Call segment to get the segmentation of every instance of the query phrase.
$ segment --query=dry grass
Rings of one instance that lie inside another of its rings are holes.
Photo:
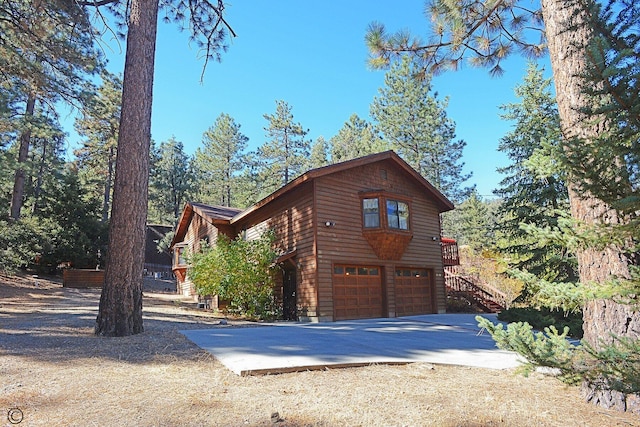
[[[365,367],[253,377],[237,377],[211,356],[194,345],[177,331],[183,329],[220,327],[215,316],[178,300],[174,294],[145,293],[145,333],[127,338],[98,338],[92,334],[100,291],[63,289],[59,283],[40,279],[37,286],[32,278],[0,278],[0,409],[7,424],[6,413],[12,408],[20,408],[25,416],[21,426],[271,426],[621,426],[640,425],[638,417],[594,407],[583,402],[577,388],[569,388],[551,378],[536,376],[525,378],[508,371],[431,365],[418,363],[393,366],[376,365]],[[280,415],[273,423],[271,416],[275,411]]]

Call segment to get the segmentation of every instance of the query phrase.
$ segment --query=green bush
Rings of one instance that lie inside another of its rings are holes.
[[[509,323],[506,328],[500,323],[495,325],[487,319],[477,315],[478,326],[489,332],[500,349],[514,351],[524,357],[525,361],[522,367],[525,375],[539,366],[552,368],[559,370],[560,378],[569,383],[577,383],[580,377],[574,368],[574,361],[576,357],[576,352],[580,347],[575,346],[567,340],[568,327],[560,334],[554,326],[547,327],[542,331],[534,333],[531,325],[526,322]]]
[[[526,322],[509,323],[506,328],[500,323],[495,325],[486,318],[477,315],[478,326],[489,331],[499,348],[516,352],[525,359],[522,370],[527,374],[537,367],[548,367],[557,370],[558,377],[563,381],[574,385],[584,380],[597,388],[614,390],[627,394],[640,394],[640,340],[614,336],[614,342],[597,350],[583,342],[579,345],[572,344],[567,338],[568,328],[565,328],[561,335],[554,326],[546,327],[543,331],[534,333],[531,325]]]
[[[569,336],[576,338],[582,338],[583,334],[583,327],[582,312],[577,312],[565,313],[561,311],[544,308],[539,309],[531,307],[518,307],[504,310],[498,314],[498,319],[502,321],[510,323],[515,322],[525,322],[531,325],[534,329],[541,330],[545,328],[553,326],[558,330],[564,330],[565,327],[569,328]]]
[[[274,236],[273,232],[268,232],[258,239],[248,241],[238,237],[234,241],[220,235],[214,247],[203,246],[203,250],[190,256],[189,276],[195,285],[196,291],[201,295],[218,295],[221,299],[229,301],[228,311],[254,318],[265,319],[278,317],[281,310],[276,302],[274,292],[274,261],[277,255],[273,248]]]
[[[31,217],[26,217],[19,220],[13,221],[0,220],[0,271],[11,273],[21,269],[33,266],[42,255],[51,251],[54,244],[48,231],[52,224],[48,221]]]

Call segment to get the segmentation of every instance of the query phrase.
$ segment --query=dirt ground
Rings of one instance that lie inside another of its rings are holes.
[[[171,284],[159,283],[144,290],[144,333],[126,338],[100,338],[93,334],[100,290],[62,288],[60,281],[26,276],[0,278],[0,425],[45,426],[425,426],[640,426],[640,418],[592,406],[583,402],[578,389],[538,374],[525,378],[514,372],[416,363],[395,366],[375,365],[365,367],[246,377],[236,376],[210,355],[193,344],[177,331],[184,329],[246,327],[248,323],[232,320],[224,327],[213,313],[199,309],[166,290]]]

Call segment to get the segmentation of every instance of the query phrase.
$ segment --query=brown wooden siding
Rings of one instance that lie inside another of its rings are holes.
[[[293,191],[277,199],[254,214],[248,216],[235,225],[237,232],[247,230],[247,238],[257,235],[260,229],[273,229],[276,233],[279,249],[283,254],[295,250],[296,256],[292,261],[297,265],[297,305],[303,315],[315,317],[317,310],[317,301],[315,287],[315,274],[316,264],[314,254],[314,237],[313,186],[310,182],[299,187]]]
[[[206,219],[195,213],[194,213],[188,226],[184,239],[180,244],[186,244],[186,257],[199,251],[203,240],[207,240],[210,244],[215,242],[218,236],[218,229]],[[187,296],[197,297],[196,291],[193,282],[189,279],[188,270],[185,275],[177,274],[178,280],[178,293]],[[183,276],[185,280],[180,280]]]
[[[377,265],[383,268],[386,293],[386,308],[389,316],[395,316],[395,306],[394,277],[396,265],[406,265],[435,270],[436,310],[443,313],[445,309],[445,296],[439,240],[440,232],[439,214],[435,203],[427,196],[422,188],[407,179],[406,175],[392,164],[381,162],[344,171],[316,179],[316,202],[319,227],[317,245],[319,297],[320,301],[319,313],[321,317],[333,315],[332,267],[335,262],[362,265]],[[413,237],[400,260],[379,260],[371,247],[362,235],[362,217],[359,193],[378,190],[404,197],[411,200],[410,220]],[[326,222],[332,225],[326,227]]]

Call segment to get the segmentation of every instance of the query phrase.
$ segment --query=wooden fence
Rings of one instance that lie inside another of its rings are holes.
[[[86,269],[65,269],[63,272],[63,287],[76,288],[102,288],[104,281],[104,270]]]

